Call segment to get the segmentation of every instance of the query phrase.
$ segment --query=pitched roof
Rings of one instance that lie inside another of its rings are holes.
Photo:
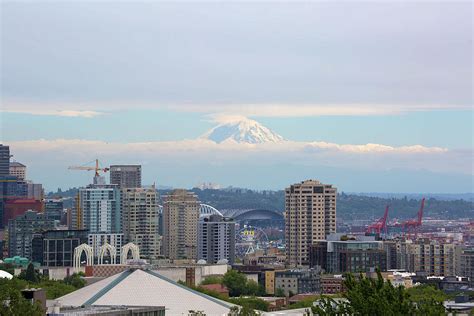
[[[85,287],[62,297],[58,298],[62,306],[72,306],[72,307],[96,305],[105,305],[112,306],[116,305],[127,306],[164,306],[166,310],[166,315],[188,315],[189,310],[202,311],[207,315],[227,315],[232,304],[213,298],[174,282],[152,271],[139,269],[135,270],[130,269]]]

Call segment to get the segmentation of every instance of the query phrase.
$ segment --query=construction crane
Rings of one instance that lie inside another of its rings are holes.
[[[370,234],[375,233],[379,235],[380,235],[383,229],[385,233],[387,236],[387,221],[389,208],[388,204],[385,209],[384,215],[376,221],[367,227],[366,232],[366,233]]]
[[[107,167],[101,168],[99,164],[99,160],[97,159],[95,159],[95,167],[89,166],[71,166],[67,169],[76,170],[95,171],[95,177],[99,177],[99,172],[103,172],[105,173],[109,171],[111,169]]]
[[[415,219],[408,220],[402,223],[402,230],[408,234],[412,231],[415,235],[415,239],[416,237],[419,226],[420,228],[422,224],[423,210],[424,210],[425,198],[422,198],[420,208],[417,214],[417,218]]]

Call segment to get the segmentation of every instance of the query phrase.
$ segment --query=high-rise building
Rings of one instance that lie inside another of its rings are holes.
[[[88,229],[90,233],[118,233],[122,232],[122,228],[120,202],[120,191],[117,185],[97,184],[92,184],[80,189],[78,196],[79,200],[76,204],[76,220],[78,221],[75,228],[82,229]],[[98,183],[102,183],[106,180],[97,182]]]
[[[61,221],[63,214],[64,207],[63,202],[62,200],[56,200],[50,199],[45,201],[45,207],[44,212],[47,219],[52,219],[57,221]]]
[[[93,233],[88,235],[88,244],[93,248],[94,260],[97,260],[100,254],[100,250],[101,246],[107,243],[114,247],[116,250],[116,261],[117,263],[120,257],[123,244],[124,237],[123,233]],[[109,255],[109,253],[106,254]]]
[[[9,173],[11,176],[15,176],[20,180],[25,180],[26,178],[26,166],[18,162],[12,161],[14,162],[10,162],[9,169]]]
[[[4,209],[2,222],[5,227],[8,225],[9,220],[17,218],[19,216],[25,214],[29,210],[35,211],[39,213],[43,212],[43,205],[42,201],[31,199],[7,199],[4,205]]]
[[[170,259],[197,259],[197,230],[200,211],[200,204],[197,197],[193,192],[189,192],[184,189],[177,189],[172,191],[169,195],[164,196],[163,221],[163,254]]]
[[[139,246],[141,258],[149,259],[156,259],[160,255],[161,237],[158,232],[158,215],[159,217],[158,194],[153,186],[152,188],[124,188],[122,191],[122,211],[123,229],[125,241],[134,243]]]
[[[200,218],[198,226],[198,259],[202,259],[211,264],[216,264],[219,260],[226,259],[229,264],[234,264],[235,258],[235,222],[230,218],[215,214],[216,215],[203,216]]]
[[[292,185],[285,190],[285,225],[286,247],[287,260],[290,265],[295,266],[309,265],[309,254],[310,246],[314,243],[325,239],[327,235],[336,232],[336,201],[337,191],[335,187],[313,180],[308,180]]]
[[[8,219],[5,221],[5,209],[7,202],[11,200],[22,199],[27,199],[28,194],[27,185],[25,181],[18,180],[18,178],[14,176],[6,175],[8,176],[0,176],[0,229],[5,227],[8,223]]]
[[[29,199],[42,200],[44,195],[42,184],[34,183],[33,183],[29,181],[27,183],[27,196]]]
[[[111,165],[110,168],[110,183],[117,185],[121,188],[134,188],[141,187],[141,165]]]
[[[25,214],[21,215],[16,218],[9,221],[8,226],[9,247],[8,249],[10,257],[19,256],[31,259],[32,257],[32,240],[35,234],[38,234],[48,230],[52,230],[56,227],[54,221],[46,219],[44,215],[33,211],[27,211]]]
[[[10,173],[10,151],[9,146],[4,145],[0,143],[0,176],[8,176]]]

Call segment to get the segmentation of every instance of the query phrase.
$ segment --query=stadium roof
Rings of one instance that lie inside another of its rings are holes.
[[[118,306],[164,306],[166,310],[166,315],[188,315],[190,310],[201,311],[208,315],[227,315],[233,305],[193,290],[185,286],[176,283],[150,270],[131,269],[92,284],[57,299],[62,307],[73,307],[97,305]]]

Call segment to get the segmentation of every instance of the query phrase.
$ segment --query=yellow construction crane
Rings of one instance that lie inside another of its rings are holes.
[[[97,158],[95,161],[95,167],[91,166],[69,166],[68,169],[75,170],[96,171],[95,172],[95,176],[97,177],[99,176],[99,172],[107,172],[111,169],[107,167],[101,168],[99,165],[99,161]]]

